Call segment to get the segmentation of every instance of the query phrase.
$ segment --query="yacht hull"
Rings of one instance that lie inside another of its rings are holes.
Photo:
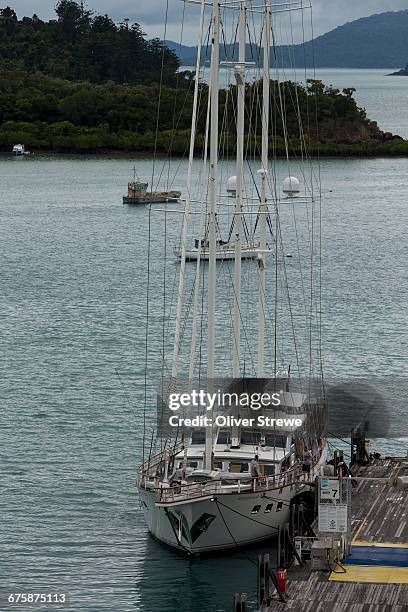
[[[188,554],[196,554],[250,545],[274,537],[277,533],[289,520],[290,499],[296,494],[296,486],[285,488],[281,491],[236,493],[217,495],[171,503],[161,504],[156,502],[156,492],[140,488],[139,492],[141,505],[149,531],[158,540],[165,544]]]
[[[238,492],[208,494],[188,499],[175,493],[173,501],[161,502],[158,498],[158,490],[138,486],[140,503],[148,529],[155,539],[186,554],[208,553],[251,545],[272,538],[288,523],[290,516],[290,503],[293,497],[304,490],[309,490],[308,481],[299,480],[280,488],[255,491],[249,490]],[[323,473],[323,468],[326,463],[327,448],[325,447],[309,476],[310,482],[314,482],[316,476]]]

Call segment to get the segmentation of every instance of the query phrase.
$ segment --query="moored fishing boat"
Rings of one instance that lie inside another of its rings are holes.
[[[123,203],[131,205],[161,203],[178,202],[181,196],[181,191],[153,191],[149,192],[147,191],[148,183],[141,181],[136,175],[135,169],[133,180],[129,181],[128,186],[128,191],[127,195],[123,196]]]

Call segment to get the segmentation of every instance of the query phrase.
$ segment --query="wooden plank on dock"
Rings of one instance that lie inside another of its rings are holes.
[[[395,485],[396,476],[405,463],[403,460],[377,460],[368,466],[361,466],[353,469],[353,475],[388,478],[388,482],[368,480],[362,482],[352,494],[352,523],[355,530],[354,537],[355,541],[363,541],[371,543],[391,543],[403,546],[408,546],[408,490],[398,489]]]

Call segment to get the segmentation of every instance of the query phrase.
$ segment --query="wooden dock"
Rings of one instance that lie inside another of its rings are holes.
[[[408,612],[408,584],[383,584],[348,582],[335,582],[328,579],[328,574],[316,571],[311,572],[310,568],[301,576],[296,576],[296,572],[290,572],[291,577],[289,581],[287,603],[281,603],[277,598],[264,612],[278,612],[288,610],[294,610],[301,612]]]
[[[408,547],[408,489],[403,490],[396,488],[396,477],[402,473],[408,476],[408,459],[387,458],[376,460],[366,466],[355,466],[352,471],[353,475],[363,478],[353,490],[352,499],[352,525],[354,529],[354,540],[372,543],[392,543]]]
[[[352,473],[355,478],[351,502],[353,539],[351,555],[342,564],[347,572],[339,573],[327,571],[312,571],[310,563],[288,569],[288,579],[287,602],[281,603],[275,591],[268,607],[261,608],[262,612],[277,612],[287,610],[295,610],[299,612],[408,612],[408,489],[397,488],[397,476],[402,475],[408,476],[408,458],[386,458],[374,460],[365,466],[353,466]]]

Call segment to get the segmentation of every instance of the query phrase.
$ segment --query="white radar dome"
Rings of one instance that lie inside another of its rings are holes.
[[[289,196],[289,197],[294,196],[298,194],[300,190],[300,182],[297,178],[293,176],[288,176],[283,182],[283,192]]]
[[[237,178],[234,174],[234,176],[229,177],[227,181],[227,193],[231,195],[236,195],[237,183]]]

